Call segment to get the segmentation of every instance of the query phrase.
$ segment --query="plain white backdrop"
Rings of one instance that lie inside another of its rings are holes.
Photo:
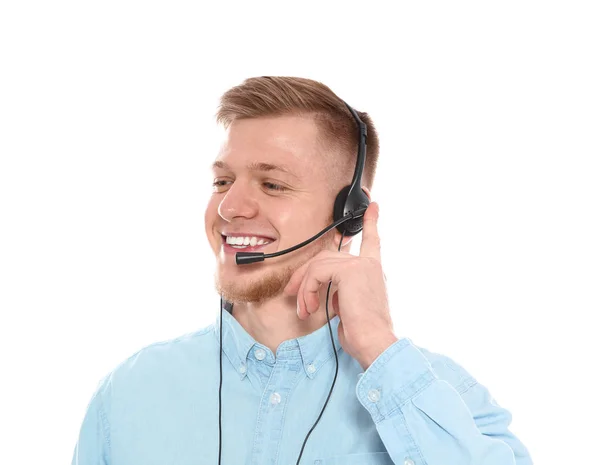
[[[212,188],[209,164],[215,159],[220,133],[214,120],[219,95],[249,76],[292,75],[321,80],[354,107],[371,115],[381,138],[381,155],[372,198],[381,204],[379,228],[396,331],[421,346],[452,357],[489,389],[498,403],[513,412],[512,429],[529,448],[535,463],[592,463],[597,459],[599,351],[597,314],[600,310],[600,124],[599,15],[592,2],[425,2],[382,6],[364,2],[223,2],[219,5],[198,2],[47,2],[7,1],[0,8],[0,464],[69,464],[86,407],[100,379],[141,347],[210,325],[218,313],[219,297],[213,287],[214,258],[205,238],[203,213]],[[361,238],[357,235],[352,253],[357,253]]]

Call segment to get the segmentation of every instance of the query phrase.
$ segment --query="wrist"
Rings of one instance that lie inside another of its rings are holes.
[[[379,356],[400,339],[392,333],[381,337],[374,338],[370,344],[361,352],[358,361],[364,370],[366,371]]]

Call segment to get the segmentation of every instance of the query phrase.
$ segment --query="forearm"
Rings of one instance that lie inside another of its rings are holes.
[[[416,465],[460,465],[464,464],[491,465],[527,465],[532,463],[526,448],[506,429],[510,421],[510,413],[490,402],[490,398],[482,394],[488,392],[472,378],[463,380],[456,387],[436,374],[426,357],[407,339],[401,339],[386,350],[367,370],[359,382],[356,391],[358,398],[371,415],[383,442],[394,463],[403,465],[411,460]],[[464,400],[462,393],[468,393],[475,403],[470,407]],[[485,435],[478,423],[486,424]]]

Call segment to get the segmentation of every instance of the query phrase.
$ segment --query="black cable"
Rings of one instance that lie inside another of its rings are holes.
[[[326,313],[327,319],[331,340],[333,350],[335,357],[336,364],[336,368],[334,378],[329,394],[320,414],[315,423],[311,429],[308,433],[305,439],[299,456],[295,465],[299,465],[300,461],[302,455],[307,441],[310,435],[320,420],[326,407],[328,403],[334,387],[337,377],[339,367],[339,363],[331,326],[330,321],[328,309],[329,295],[332,282],[330,280],[328,287],[326,301]],[[338,253],[341,249],[344,236],[344,232],[342,232],[342,236],[338,248]]]
[[[222,344],[223,346],[222,339],[223,313],[223,298],[221,293],[220,317],[220,373],[219,396],[219,459],[218,464],[221,465],[221,447],[222,443],[221,439],[222,437],[221,422],[221,399],[222,377]]]

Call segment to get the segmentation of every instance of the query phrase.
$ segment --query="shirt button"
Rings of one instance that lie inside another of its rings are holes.
[[[256,349],[254,353],[257,360],[261,361],[265,359],[266,355],[266,353],[263,349],[259,348],[260,349]]]
[[[271,404],[275,405],[280,403],[281,402],[281,398],[280,394],[276,393],[271,394],[270,399]]]
[[[368,397],[371,402],[378,402],[380,399],[380,393],[379,391],[375,389],[371,389],[368,393]]]
[[[243,374],[245,374],[247,370],[246,366],[245,365],[241,365],[239,369],[239,372]]]
[[[364,374],[365,373],[360,373],[357,375],[358,379],[362,378],[362,377]]]
[[[307,367],[307,371],[312,374],[313,373],[315,373],[316,369],[316,368],[313,364],[309,364]]]
[[[407,458],[406,460],[405,458],[404,465],[415,465],[414,461],[409,458]]]

